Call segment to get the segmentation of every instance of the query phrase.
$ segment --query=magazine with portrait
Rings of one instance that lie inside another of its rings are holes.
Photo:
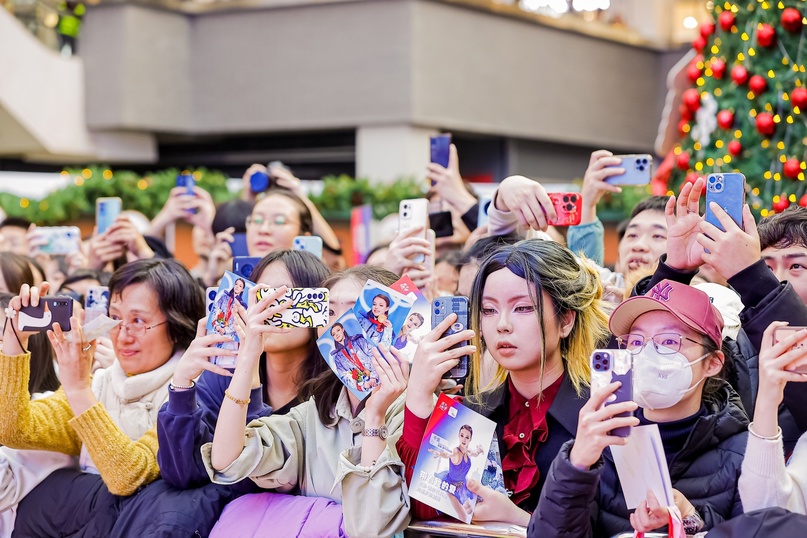
[[[236,329],[235,306],[239,304],[246,309],[248,305],[248,298],[249,290],[254,287],[254,283],[229,271],[226,271],[215,295],[210,299],[209,312],[206,328],[207,334],[219,334],[231,338],[232,342],[219,343],[216,346],[222,349],[234,350],[238,349],[239,340]],[[210,359],[215,364],[228,368],[234,368],[236,356],[216,356]]]
[[[365,337],[375,346],[382,344],[387,347],[391,347],[395,339],[400,335],[402,327],[406,322],[414,301],[405,295],[375,281],[368,280],[359,296],[353,309],[355,316],[363,331]]]
[[[488,466],[488,458],[495,433],[496,423],[469,409],[445,394],[441,394],[429,421],[418,454],[410,489],[410,497],[426,504],[445,514],[467,523],[471,521],[477,498],[467,487],[468,480],[481,481]]]
[[[316,341],[321,354],[330,367],[348,389],[358,398],[362,400],[368,396],[379,382],[379,377],[372,363],[372,349],[376,347],[365,335],[359,322],[351,310],[344,314]]]
[[[404,276],[389,287],[401,293],[411,300],[413,304],[404,324],[398,334],[393,340],[392,346],[400,351],[411,362],[420,339],[428,333],[431,328],[431,304],[419,290],[408,276]]]

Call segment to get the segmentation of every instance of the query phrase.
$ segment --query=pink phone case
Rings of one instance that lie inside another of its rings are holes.
[[[548,224],[554,226],[575,226],[579,224],[581,219],[582,201],[582,196],[578,193],[548,193],[556,212],[557,218],[553,221],[549,221]]]
[[[780,341],[785,339],[794,333],[803,330],[807,327],[789,326],[776,328],[774,331],[773,338],[774,345]],[[807,375],[807,365],[787,371]],[[805,343],[803,342],[794,347],[804,347]]]

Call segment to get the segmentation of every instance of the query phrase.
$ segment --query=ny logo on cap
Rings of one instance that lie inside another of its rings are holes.
[[[661,282],[656,285],[651,289],[650,294],[651,297],[656,300],[665,302],[669,300],[670,292],[674,289],[670,283],[665,283]]]

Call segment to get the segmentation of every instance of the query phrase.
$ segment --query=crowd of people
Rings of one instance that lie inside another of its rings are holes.
[[[66,257],[43,254],[36,224],[11,217],[0,223],[0,317],[3,324],[0,357],[0,536],[343,536],[360,537],[401,536],[411,521],[437,518],[438,511],[408,496],[415,462],[439,393],[449,394],[496,424],[505,493],[469,479],[461,491],[479,497],[472,521],[520,524],[531,538],[613,536],[626,532],[664,531],[676,514],[689,535],[748,536],[751,528],[775,538],[807,529],[807,393],[801,383],[807,376],[807,209],[795,207],[756,222],[746,204],[741,227],[715,204],[722,230],[703,218],[704,179],[684,184],[677,196],[652,197],[638,204],[621,227],[615,266],[604,267],[604,229],[595,209],[603,194],[621,191],[605,179],[623,171],[610,151],[594,151],[583,181],[581,223],[564,230],[547,225],[557,215],[544,185],[519,175],[501,181],[488,210],[489,222],[479,225],[479,202],[460,178],[457,151],[452,145],[449,166],[429,165],[430,197],[452,213],[455,234],[431,245],[418,228],[402,231],[360,265],[348,268],[337,236],[288,170],[252,165],[244,176],[263,171],[274,178],[275,188],[216,206],[203,188],[177,188],[154,220],[140,225],[123,215],[107,230],[85,239],[79,252]],[[424,317],[412,314],[400,336],[386,339],[378,323],[380,345],[363,348],[379,377],[368,398],[361,402],[330,368],[317,347],[317,338],[329,333],[338,347],[355,342],[335,320],[352,309],[368,279],[389,286],[407,274],[429,300],[449,294],[469,297],[469,329],[453,333],[454,314],[416,338]],[[628,509],[611,448],[629,442],[614,431],[641,425],[658,426],[674,494],[674,506],[664,506],[651,491],[635,510]],[[205,287],[216,286],[231,264],[233,235],[245,232],[249,255],[261,258],[250,279],[268,290],[261,300],[231,301],[240,345],[227,347],[232,335],[206,331]],[[330,326],[319,328],[281,328],[264,322],[283,310],[287,288],[328,288]],[[609,405],[622,383],[591,389],[590,355],[599,348],[627,349],[633,359],[633,398]],[[64,296],[75,302],[69,325],[41,333],[24,326],[22,308],[39,305],[45,296]],[[82,304],[92,286],[109,286],[108,317],[119,322],[105,337],[87,340]],[[185,268],[164,245],[165,230],[179,219],[191,223],[198,265]],[[322,258],[291,248],[294,237],[318,235],[323,243]],[[433,454],[462,465],[474,430],[460,431],[461,447]],[[467,377],[457,383],[444,377],[465,356],[471,356]],[[215,355],[236,358],[234,369],[210,361]],[[773,332],[787,325],[796,329],[777,341]],[[415,350],[411,364],[401,350]]]

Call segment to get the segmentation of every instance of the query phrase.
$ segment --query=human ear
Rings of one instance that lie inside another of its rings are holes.
[[[576,312],[571,310],[561,315],[560,320],[560,334],[562,338],[566,338],[570,333],[573,329],[576,318]]]
[[[719,350],[712,353],[706,360],[706,367],[704,375],[708,377],[712,377],[718,375],[724,367],[725,357],[722,351]]]

